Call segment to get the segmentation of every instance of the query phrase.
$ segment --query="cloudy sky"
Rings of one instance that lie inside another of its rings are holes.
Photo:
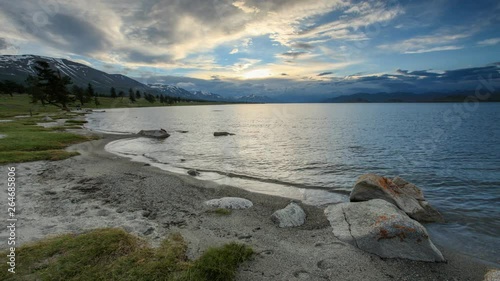
[[[307,92],[313,95],[332,95],[363,91],[369,92],[401,90],[420,92],[439,88],[452,90],[475,87],[481,76],[497,79],[500,59],[500,2],[496,0],[461,1],[457,0],[415,1],[281,0],[268,1],[260,0],[96,0],[80,1],[58,0],[22,1],[0,0],[0,54],[34,54],[68,58],[110,73],[122,73],[144,82],[165,82],[179,85],[191,90],[208,90],[222,94],[247,93],[274,95]]]

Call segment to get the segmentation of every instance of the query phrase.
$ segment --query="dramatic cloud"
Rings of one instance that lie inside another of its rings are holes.
[[[422,1],[373,0],[369,1],[345,0],[167,0],[94,0],[84,1],[58,0],[54,1],[3,1],[0,13],[0,52],[5,53],[28,53],[82,60],[100,69],[141,77],[160,76],[187,76],[207,81],[247,80],[259,86],[245,86],[254,90],[271,91],[308,91],[308,86],[319,94],[330,94],[333,90],[320,83],[347,85],[352,88],[375,89],[378,85],[375,81],[382,80],[394,87],[414,87],[416,79],[427,77],[424,73],[397,73],[387,76],[381,76],[399,69],[447,69],[480,65],[497,60],[495,54],[500,42],[497,31],[500,6],[495,0],[485,0],[483,5],[455,5],[452,0]],[[354,85],[344,78],[360,72],[366,73],[367,78],[357,80],[361,85]],[[451,54],[460,49],[460,57],[437,58],[437,54]],[[342,91],[351,91],[341,86]],[[479,46],[483,53],[478,55]]]

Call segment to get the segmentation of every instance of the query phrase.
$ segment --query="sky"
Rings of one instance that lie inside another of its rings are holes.
[[[80,1],[58,0],[22,1],[0,0],[0,54],[32,54],[71,59],[109,73],[122,73],[145,83],[169,83],[191,90],[203,90],[225,95],[259,94],[272,96],[285,95],[329,96],[359,92],[409,91],[416,92],[474,89],[481,79],[491,81],[495,87],[499,86],[500,52],[500,2],[496,0],[465,1],[455,0],[416,1],[280,0],[269,1],[259,0],[96,0]]]

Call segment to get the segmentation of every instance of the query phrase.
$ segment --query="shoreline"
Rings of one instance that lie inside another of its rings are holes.
[[[18,233],[19,240],[24,243],[37,240],[47,235],[82,231],[99,227],[120,227],[147,240],[154,246],[170,233],[180,232],[188,242],[188,257],[194,258],[209,247],[235,241],[252,246],[256,253],[253,260],[242,265],[236,280],[376,280],[448,280],[452,278],[459,280],[481,280],[488,268],[499,267],[437,245],[449,261],[445,263],[429,263],[395,259],[383,259],[360,250],[335,238],[321,208],[301,204],[307,215],[306,225],[290,229],[280,229],[270,221],[270,216],[274,211],[287,205],[291,199],[249,192],[230,186],[202,181],[187,175],[176,174],[118,156],[104,150],[104,146],[109,142],[128,137],[123,135],[100,134],[102,139],[73,145],[67,150],[81,152],[79,156],[56,162],[33,162],[18,164],[20,187],[18,196],[20,225]],[[220,216],[206,211],[203,201],[224,196],[235,196],[250,199],[255,206],[246,210],[234,210],[229,216]],[[92,133],[86,129],[84,133]]]

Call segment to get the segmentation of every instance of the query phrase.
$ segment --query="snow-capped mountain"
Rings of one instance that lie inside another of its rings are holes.
[[[148,87],[157,91],[162,94],[174,97],[179,97],[187,99],[194,99],[193,95],[188,91],[182,88],[172,85],[168,85],[159,83],[155,83],[153,84],[148,84]]]
[[[114,86],[117,91],[128,91],[129,87],[135,90],[145,91],[150,90],[147,86],[139,82],[121,74],[109,74],[98,70],[83,64],[64,59],[32,55],[0,55],[0,80],[13,80],[22,84],[29,75],[36,75],[35,67],[37,61],[46,61],[54,69],[59,70],[62,75],[69,76],[72,80],[73,84],[84,87],[90,82],[96,91],[106,95],[110,93],[110,88]]]
[[[251,94],[249,95],[243,96],[239,96],[234,98],[234,101],[240,102],[259,103],[273,103],[277,101],[267,96],[261,96],[253,94]]]
[[[193,91],[191,92],[194,97],[201,99],[215,101],[227,101],[230,99],[220,96],[222,95],[215,94],[210,92],[202,91]]]

